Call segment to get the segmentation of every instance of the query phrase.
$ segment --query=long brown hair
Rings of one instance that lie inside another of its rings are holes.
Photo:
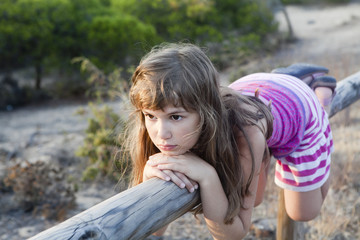
[[[238,151],[237,144],[238,131],[242,132],[245,138],[249,142],[244,130],[246,125],[256,125],[258,120],[266,117],[270,131],[264,132],[266,138],[271,134],[272,120],[270,111],[266,106],[256,99],[240,95],[229,89],[220,90],[217,71],[205,53],[198,47],[191,44],[164,44],[154,48],[141,60],[132,77],[132,86],[130,90],[130,100],[135,109],[130,117],[127,138],[127,144],[133,164],[132,173],[132,184],[136,185],[142,182],[144,166],[149,157],[159,151],[150,139],[145,127],[144,117],[141,111],[143,108],[152,109],[161,109],[168,104],[182,107],[188,110],[196,111],[200,116],[200,138],[191,151],[196,154],[215,168],[218,174],[229,201],[229,206],[224,222],[230,224],[243,206],[243,198],[249,194],[249,188],[254,172],[254,168],[249,179],[245,179],[241,164],[242,158]],[[243,108],[244,104],[253,105],[258,112],[249,111]],[[202,213],[202,205],[200,204],[194,209],[195,213]],[[254,166],[254,160],[252,156],[252,165]]]

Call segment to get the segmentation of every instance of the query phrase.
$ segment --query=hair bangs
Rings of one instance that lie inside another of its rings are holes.
[[[164,109],[168,105],[172,105],[175,107],[182,107],[187,111],[191,110],[195,110],[196,94],[191,89],[184,84],[184,80],[185,76],[180,76],[177,74],[170,74],[162,75],[158,74],[147,75],[143,80],[138,82],[134,85],[130,94],[130,98],[135,108],[140,109]]]

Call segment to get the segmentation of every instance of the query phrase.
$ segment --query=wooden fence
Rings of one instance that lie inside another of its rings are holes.
[[[91,239],[103,240],[114,239],[120,240],[123,239],[144,239],[153,232],[171,222],[182,215],[195,206],[199,198],[199,191],[190,193],[185,189],[181,189],[171,182],[166,182],[159,179],[152,179],[137,186],[122,192],[63,222],[30,238],[32,240],[51,240],[74,239],[78,240]],[[360,98],[360,71],[339,82],[336,89],[337,94],[334,99],[331,107],[330,118],[338,112],[347,107]],[[279,207],[277,233],[277,240],[293,240],[295,232],[294,229],[296,223],[287,216],[284,203],[283,195],[280,195],[279,201]]]

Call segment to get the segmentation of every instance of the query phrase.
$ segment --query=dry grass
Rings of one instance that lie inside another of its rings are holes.
[[[336,237],[343,239],[360,239],[360,168],[360,116],[360,102],[357,102],[345,111],[341,112],[331,120],[335,150],[332,156],[331,176],[332,180],[331,187],[322,209],[321,215],[316,219],[309,223],[311,230],[308,235],[310,239],[332,239]]]

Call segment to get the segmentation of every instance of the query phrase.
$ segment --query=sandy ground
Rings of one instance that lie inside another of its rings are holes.
[[[332,69],[337,69],[331,73],[338,79],[342,78],[360,70],[360,8],[360,1],[351,4],[327,7],[322,6],[314,7],[288,7],[287,9],[297,41],[284,47],[272,56],[265,56],[257,61],[244,66],[251,71],[269,70],[275,67],[287,65],[294,62],[310,62],[320,64]],[[40,159],[44,161],[51,161],[54,156],[60,152],[75,161],[81,160],[71,157],[71,152],[81,145],[84,136],[83,131],[87,125],[86,115],[82,116],[74,115],[79,107],[87,108],[86,104],[59,104],[53,103],[47,105],[27,107],[11,112],[0,112],[0,149],[26,159],[31,162]],[[0,239],[25,239],[51,226],[54,222],[13,211],[9,215],[6,211],[6,205],[3,200],[10,199],[3,195],[0,199],[1,204],[5,205],[5,210],[0,210]],[[189,213],[172,223],[163,238],[167,240],[184,239],[211,239],[209,234],[201,219],[196,221]],[[77,194],[78,208],[72,214],[86,209],[116,193],[112,186],[107,187],[94,185],[85,185]],[[277,194],[268,194],[265,203],[255,210],[253,220],[266,218],[273,229],[276,216],[277,200]],[[0,164],[0,176],[11,163],[7,157]],[[279,13],[280,28],[286,31],[287,27],[284,21],[283,14]],[[269,191],[276,191],[270,182]],[[231,73],[225,73],[221,76],[227,77]],[[342,118],[334,120],[336,125]],[[69,172],[74,171],[70,163]],[[253,235],[249,235],[247,239],[253,239]],[[340,239],[357,239],[349,237]],[[117,107],[116,102],[112,106]],[[352,109],[360,107],[356,105]]]

